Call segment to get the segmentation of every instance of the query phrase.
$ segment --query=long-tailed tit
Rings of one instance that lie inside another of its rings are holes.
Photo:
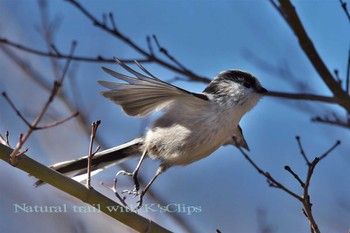
[[[178,165],[185,166],[208,156],[223,145],[232,144],[249,149],[239,124],[240,120],[244,114],[251,110],[266,91],[253,75],[239,70],[229,70],[219,73],[209,84],[202,93],[193,93],[165,82],[155,77],[140,64],[135,61],[136,65],[148,76],[142,74],[132,69],[117,59],[115,59],[118,64],[136,77],[131,77],[103,67],[105,72],[127,83],[120,83],[99,81],[99,83],[110,90],[100,93],[105,97],[120,105],[127,115],[142,117],[159,110],[166,109],[164,114],[156,120],[144,135],[120,146],[97,153],[92,160],[92,169],[100,169],[117,163],[134,155],[142,154],[135,170],[131,173],[123,171],[121,173],[133,177],[135,187],[132,193],[139,195],[139,206],[141,206],[143,196],[159,175],[171,167]],[[142,162],[146,156],[161,161],[155,175],[144,189],[140,193],[137,175]],[[53,165],[52,168],[62,173],[77,171],[81,174],[86,173],[87,157],[82,158]]]

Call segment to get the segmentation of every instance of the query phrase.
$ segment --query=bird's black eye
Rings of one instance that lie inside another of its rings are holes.
[[[247,82],[246,82],[242,84],[245,86],[243,87],[250,88],[251,88],[251,84]]]

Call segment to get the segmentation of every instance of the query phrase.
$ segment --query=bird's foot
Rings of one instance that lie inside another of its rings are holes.
[[[136,196],[135,193],[137,193],[140,187],[140,186],[137,175],[138,173],[138,172],[136,169],[133,173],[129,172],[122,170],[123,171],[119,171],[116,176],[117,178],[120,174],[124,175],[133,177],[132,178],[134,183],[134,188],[131,192],[131,190],[124,190],[123,193],[125,193],[132,194]]]

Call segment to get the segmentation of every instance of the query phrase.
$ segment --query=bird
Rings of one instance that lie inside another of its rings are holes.
[[[114,71],[105,67],[101,67],[105,72],[123,82],[97,81],[103,86],[109,90],[101,92],[102,96],[121,106],[124,113],[129,116],[136,117],[144,117],[158,111],[164,112],[146,131],[143,135],[119,146],[96,153],[92,159],[92,170],[101,170],[112,165],[119,163],[137,155],[141,155],[134,172],[120,171],[117,175],[121,174],[131,176],[134,182],[134,189],[127,192],[139,196],[138,209],[142,206],[143,197],[160,174],[174,166],[185,166],[209,156],[221,146],[232,144],[250,151],[239,123],[242,117],[253,108],[267,91],[253,75],[241,70],[226,70],[217,74],[204,90],[200,93],[191,92],[166,82],[156,77],[137,61],[134,61],[136,65],[144,74],[133,69],[115,57],[114,61],[133,76],[131,76]],[[51,168],[63,174],[77,172],[75,175],[80,175],[87,172],[87,156],[78,159],[63,162],[52,165]],[[141,192],[138,180],[138,174],[143,161],[147,157],[161,162],[153,177]],[[42,185],[43,181],[37,181],[36,186]]]

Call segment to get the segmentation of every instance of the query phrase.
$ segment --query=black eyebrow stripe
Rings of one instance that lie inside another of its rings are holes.
[[[255,78],[250,74],[242,71],[236,70],[230,70],[220,74],[219,75],[218,77],[225,80],[228,80],[243,84],[245,81],[253,86],[255,86]]]

